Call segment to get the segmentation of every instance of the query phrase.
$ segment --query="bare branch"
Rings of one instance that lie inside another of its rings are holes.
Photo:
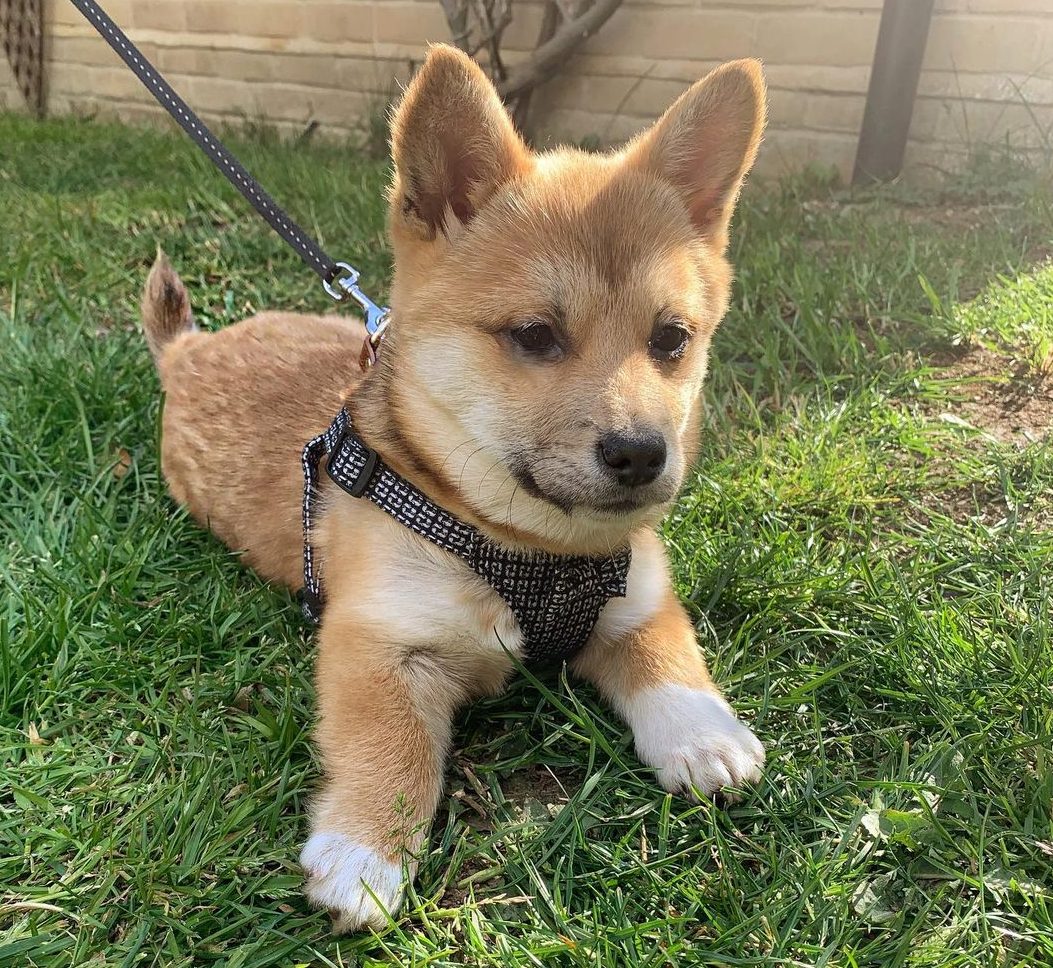
[[[529,101],[527,96],[535,87],[560,71],[570,55],[605,23],[620,5],[621,0],[547,0],[536,49],[510,72],[506,69],[502,55],[503,36],[513,19],[513,0],[440,0],[454,43],[470,56],[480,59],[503,99],[513,108],[515,117],[522,126]]]
[[[469,41],[470,33],[470,26],[468,22],[468,7],[467,0],[440,0],[451,34],[451,38],[456,46],[467,53],[471,54]]]
[[[574,20],[565,22],[551,39],[537,48],[528,60],[516,66],[506,79],[497,85],[499,93],[505,100],[513,98],[534,87],[553,76],[564,66],[566,58],[586,40],[600,29],[619,7],[622,0],[598,0]]]
[[[571,21],[584,12],[585,8],[591,5],[590,1],[580,2],[577,0],[553,0],[559,11],[565,21]]]
[[[475,0],[474,4],[476,17],[481,26],[481,34],[480,47],[486,46],[491,77],[498,82],[504,80],[506,73],[500,51],[503,34],[512,20],[511,6],[509,0]]]
[[[561,9],[559,0],[547,0],[545,6],[536,44],[535,49],[540,48],[554,36],[561,20]],[[529,121],[529,111],[533,92],[533,88],[528,88],[515,98],[512,110],[513,119],[516,126],[525,136],[529,137],[530,133],[527,129]]]

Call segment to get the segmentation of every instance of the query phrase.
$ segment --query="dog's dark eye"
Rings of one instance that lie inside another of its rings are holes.
[[[541,322],[531,322],[512,329],[509,335],[516,345],[528,353],[539,355],[549,355],[557,348],[557,344],[554,332],[550,326]]]
[[[679,357],[685,349],[690,336],[689,331],[679,324],[665,324],[658,327],[652,335],[648,346],[653,358],[660,360],[667,360]]]

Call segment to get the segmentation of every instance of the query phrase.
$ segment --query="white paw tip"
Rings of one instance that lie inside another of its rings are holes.
[[[342,833],[320,832],[311,835],[301,853],[300,862],[306,877],[305,892],[312,905],[329,909],[333,913],[335,931],[339,933],[358,930],[365,927],[382,928],[388,924],[389,916],[397,912],[402,899],[403,879],[401,868],[373,850],[358,843]]]
[[[633,729],[640,758],[656,769],[659,782],[666,790],[691,794],[693,790],[709,796],[727,786],[739,786],[759,779],[765,756],[763,746],[751,730],[737,718],[729,705],[715,693],[679,685],[668,685],[645,690],[633,697],[626,710],[626,717]]]

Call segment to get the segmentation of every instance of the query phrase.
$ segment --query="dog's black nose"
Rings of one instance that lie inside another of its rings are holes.
[[[650,483],[657,478],[665,466],[667,453],[666,442],[662,435],[654,431],[645,431],[636,433],[612,432],[600,439],[599,446],[601,457],[621,485],[635,487]]]

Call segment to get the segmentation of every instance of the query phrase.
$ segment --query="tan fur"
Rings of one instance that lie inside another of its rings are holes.
[[[627,598],[612,600],[573,669],[594,682],[633,723],[647,722],[654,689],[677,688],[678,703],[715,693],[687,616],[672,590],[661,544],[652,532],[698,452],[699,397],[712,335],[727,307],[732,271],[724,256],[734,200],[756,153],[764,120],[764,85],[756,62],[728,64],[691,88],[653,129],[619,153],[597,156],[567,149],[538,156],[524,147],[488,81],[470,60],[448,47],[435,47],[393,118],[394,179],[388,220],[394,251],[393,324],[378,364],[365,380],[357,370],[362,327],[337,318],[266,313],[212,335],[192,331],[184,288],[160,256],[144,293],[144,326],[166,390],[162,460],[172,493],[262,575],[297,589],[301,583],[301,449],[347,399],[358,432],[390,465],[441,504],[503,544],[566,553],[601,553],[630,541],[634,555]],[[345,838],[395,862],[417,850],[439,797],[453,711],[471,698],[500,690],[522,644],[510,611],[472,572],[374,507],[323,484],[323,508],[315,540],[328,603],[319,637],[317,739],[328,779],[313,813],[315,834]],[[611,485],[596,457],[600,434],[640,427],[659,430],[668,443],[667,469],[644,493],[636,510],[603,510]],[[509,341],[509,329],[537,317],[553,321],[567,350],[558,364],[523,359]],[[654,329],[665,317],[676,317],[693,335],[681,360],[656,363],[647,346]],[[335,887],[324,887],[331,841],[320,841],[308,893],[332,907]],[[345,927],[378,922],[371,900],[347,902]],[[648,755],[665,775],[662,727],[649,738]],[[702,732],[695,751],[677,757],[713,757]],[[750,768],[728,766],[732,783],[753,775]]]

